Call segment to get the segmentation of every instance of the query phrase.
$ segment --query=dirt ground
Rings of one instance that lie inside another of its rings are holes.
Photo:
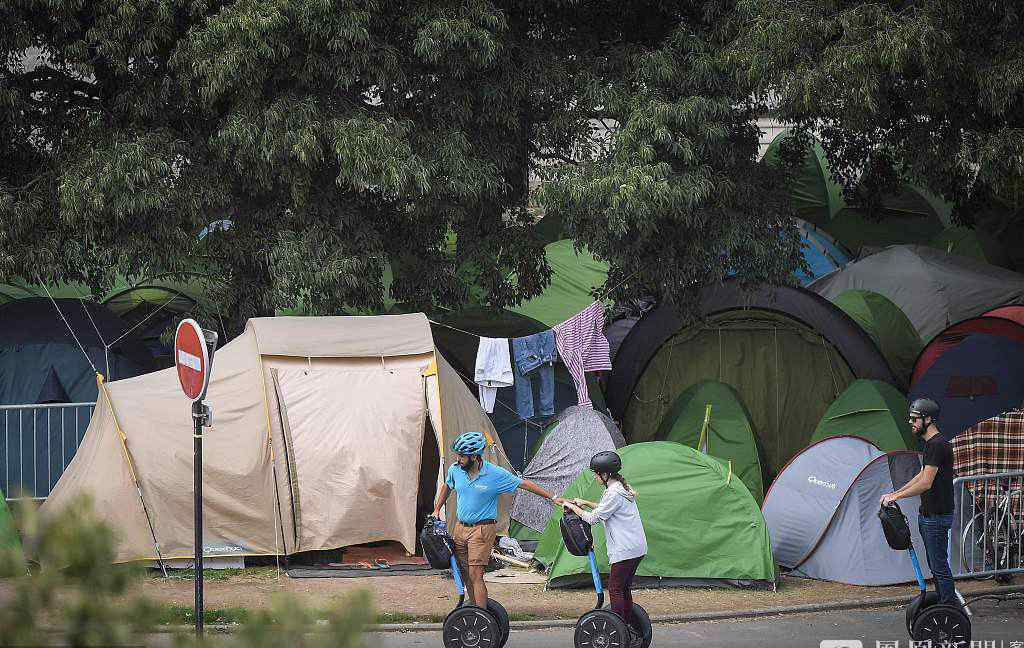
[[[294,579],[271,568],[260,568],[233,575],[223,580],[205,582],[205,604],[207,609],[237,607],[252,609],[265,607],[276,595],[286,593],[294,595],[307,605],[319,609],[326,609],[343,600],[348,593],[363,587],[374,593],[379,612],[427,620],[444,616],[457,601],[453,582],[438,575],[341,578]],[[905,595],[913,592],[916,586],[862,587],[784,577],[776,592],[732,589],[677,588],[637,590],[634,598],[653,615],[733,610],[750,610],[789,605],[819,603]],[[502,584],[489,584],[489,594],[503,603],[513,617],[539,619],[574,618],[594,603],[593,590],[545,590],[543,585]],[[136,592],[162,603],[192,605],[194,584],[191,579],[150,577],[139,582]],[[958,581],[958,588],[964,593],[997,586],[992,580],[982,581]],[[1021,584],[1024,579],[1018,578],[1014,584]]]

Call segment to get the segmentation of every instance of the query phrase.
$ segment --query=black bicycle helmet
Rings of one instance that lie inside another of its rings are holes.
[[[940,410],[939,406],[934,400],[927,398],[918,398],[913,401],[910,406],[909,411],[911,415],[915,415],[926,418],[929,417],[934,420],[938,418]]]
[[[612,474],[620,472],[622,464],[619,455],[613,451],[603,451],[594,455],[590,462],[590,469],[596,473]]]

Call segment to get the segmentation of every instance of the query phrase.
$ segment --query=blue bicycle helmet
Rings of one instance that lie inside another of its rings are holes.
[[[453,451],[462,455],[481,455],[487,444],[487,438],[480,432],[465,432],[458,436],[451,446]]]

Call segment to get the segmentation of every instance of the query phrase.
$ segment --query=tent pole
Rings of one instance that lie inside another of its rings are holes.
[[[136,486],[137,492],[150,530],[158,560],[164,577],[167,578],[167,572],[155,531],[151,516],[145,501],[140,483],[137,476],[127,443],[127,438],[120,425],[102,374],[97,373],[97,382],[100,392],[102,392],[110,410],[132,478]]]

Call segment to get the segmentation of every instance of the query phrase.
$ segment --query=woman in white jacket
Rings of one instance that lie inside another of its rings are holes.
[[[640,563],[647,553],[647,545],[645,533],[636,503],[637,494],[620,474],[621,460],[617,453],[610,451],[597,453],[591,460],[590,467],[605,488],[601,501],[597,504],[579,499],[565,500],[565,507],[575,512],[589,524],[601,523],[605,526],[606,546],[611,569],[607,588],[610,598],[612,611],[619,615],[634,631],[638,631],[638,625],[634,615],[631,593],[631,584]],[[592,508],[592,512],[583,511],[583,505]]]

